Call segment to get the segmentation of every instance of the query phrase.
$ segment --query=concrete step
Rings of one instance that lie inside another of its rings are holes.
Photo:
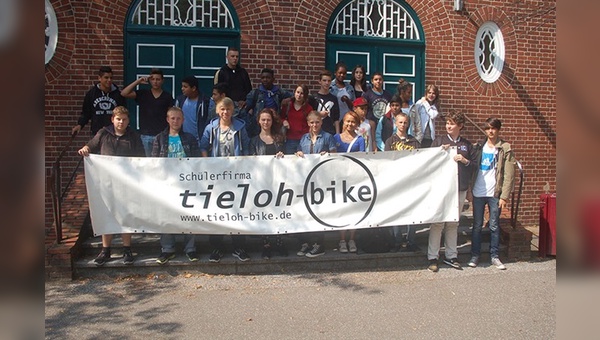
[[[226,252],[219,263],[211,263],[208,259],[212,249],[209,244],[207,235],[197,235],[196,244],[201,259],[196,262],[190,262],[182,251],[182,243],[178,239],[176,257],[163,265],[157,264],[156,259],[160,253],[159,234],[133,234],[132,249],[135,257],[134,265],[125,265],[122,261],[122,244],[119,236],[114,237],[112,251],[113,259],[100,268],[92,262],[102,247],[100,237],[91,238],[84,243],[84,256],[74,262],[75,277],[92,277],[100,275],[109,276],[149,275],[159,272],[166,272],[172,275],[188,272],[198,272],[219,275],[279,274],[283,273],[382,270],[407,269],[423,269],[427,267],[428,227],[417,231],[416,241],[420,251],[406,251],[382,253],[365,253],[360,247],[360,239],[357,239],[358,253],[341,253],[337,251],[339,236],[338,232],[325,232],[325,254],[314,259],[295,255],[301,245],[293,235],[283,236],[289,256],[280,256],[274,251],[271,260],[261,259],[262,243],[261,237],[252,236],[246,237],[246,250],[250,257],[250,261],[242,262],[231,256],[230,237],[225,237]],[[458,248],[460,260],[465,266],[470,258],[470,227],[462,224],[459,228]],[[489,261],[489,231],[484,228],[482,248],[482,261]],[[501,245],[501,254],[506,250]],[[443,259],[443,249],[439,258]]]

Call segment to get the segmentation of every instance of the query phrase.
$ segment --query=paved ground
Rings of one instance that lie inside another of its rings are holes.
[[[480,338],[547,339],[555,337],[555,315],[556,265],[554,260],[540,262],[509,263],[505,272],[485,265],[460,271],[444,266],[436,273],[421,270],[246,276],[215,276],[198,273],[190,273],[173,276],[161,271],[145,276],[85,280],[73,283],[51,282],[46,284],[45,313],[46,339],[238,339],[423,339],[442,338],[451,339]]]

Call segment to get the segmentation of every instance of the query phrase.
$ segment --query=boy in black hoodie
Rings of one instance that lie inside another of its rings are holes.
[[[77,134],[91,119],[91,131],[93,137],[98,131],[104,127],[111,125],[112,112],[115,107],[120,106],[124,106],[126,102],[124,97],[121,96],[119,88],[112,82],[113,76],[112,69],[106,65],[99,68],[98,77],[98,83],[93,86],[86,94],[83,102],[82,109],[78,122],[72,129],[72,134]]]

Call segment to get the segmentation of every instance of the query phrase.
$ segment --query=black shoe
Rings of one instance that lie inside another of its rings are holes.
[[[156,260],[157,263],[161,264],[161,265],[166,263],[171,259],[175,258],[175,253],[168,253],[162,252]]]
[[[195,262],[199,260],[198,254],[194,251],[193,251],[186,253],[186,255],[190,262]]]
[[[324,248],[323,246],[316,243],[312,246],[314,247],[304,256],[311,258],[317,257],[322,255],[325,253]]]
[[[288,255],[288,251],[282,239],[278,237],[276,240],[276,247],[275,247],[279,255],[283,257],[287,257]]]
[[[404,251],[409,252],[417,252],[421,251],[421,248],[418,246],[414,244],[408,244],[406,248],[404,248]]]
[[[102,266],[111,259],[111,254],[110,249],[103,249],[99,254],[94,260],[95,265],[98,266]]]
[[[288,252],[287,248],[283,247],[278,247],[277,251],[279,255],[279,256],[283,257],[287,257],[289,255]]]
[[[134,262],[134,258],[131,250],[129,249],[125,250],[124,249],[123,259],[123,263],[127,265],[132,265]]]
[[[270,245],[266,244],[265,244],[263,248],[262,254],[262,258],[267,260],[271,258],[271,249]]]
[[[247,261],[250,259],[245,250],[241,248],[236,248],[232,254],[234,257],[243,262]]]
[[[438,264],[438,260],[436,259],[431,259],[433,260],[429,260],[429,265],[427,269],[433,272],[438,272],[439,269]]]
[[[214,263],[218,263],[223,256],[222,252],[220,250],[216,249],[214,249],[209,258],[209,261]]]
[[[444,263],[458,270],[462,270],[462,268],[457,258],[453,258],[451,259],[444,259]]]
[[[301,246],[301,248],[297,253],[298,256],[304,256],[308,253],[310,246],[309,247],[308,243],[303,243]]]

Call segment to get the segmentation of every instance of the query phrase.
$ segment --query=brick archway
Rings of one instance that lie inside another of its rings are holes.
[[[71,62],[72,55],[76,47],[75,40],[75,33],[70,28],[74,26],[74,17],[72,8],[70,2],[62,3],[62,1],[50,1],[54,9],[57,21],[58,29],[58,39],[56,49],[53,57],[45,66],[45,73],[46,83],[50,83],[56,79],[67,69]]]
[[[491,6],[487,6],[479,9],[471,14],[466,22],[463,32],[462,39],[462,54],[465,76],[468,84],[478,93],[485,96],[496,96],[500,95],[509,89],[514,79],[514,75],[517,67],[518,48],[516,38],[515,30],[512,23],[504,12],[500,9]],[[501,75],[499,79],[492,83],[487,83],[480,77],[475,64],[474,55],[475,41],[478,29],[481,25],[487,21],[491,21],[497,24],[501,31],[504,39],[505,53],[504,67]]]

